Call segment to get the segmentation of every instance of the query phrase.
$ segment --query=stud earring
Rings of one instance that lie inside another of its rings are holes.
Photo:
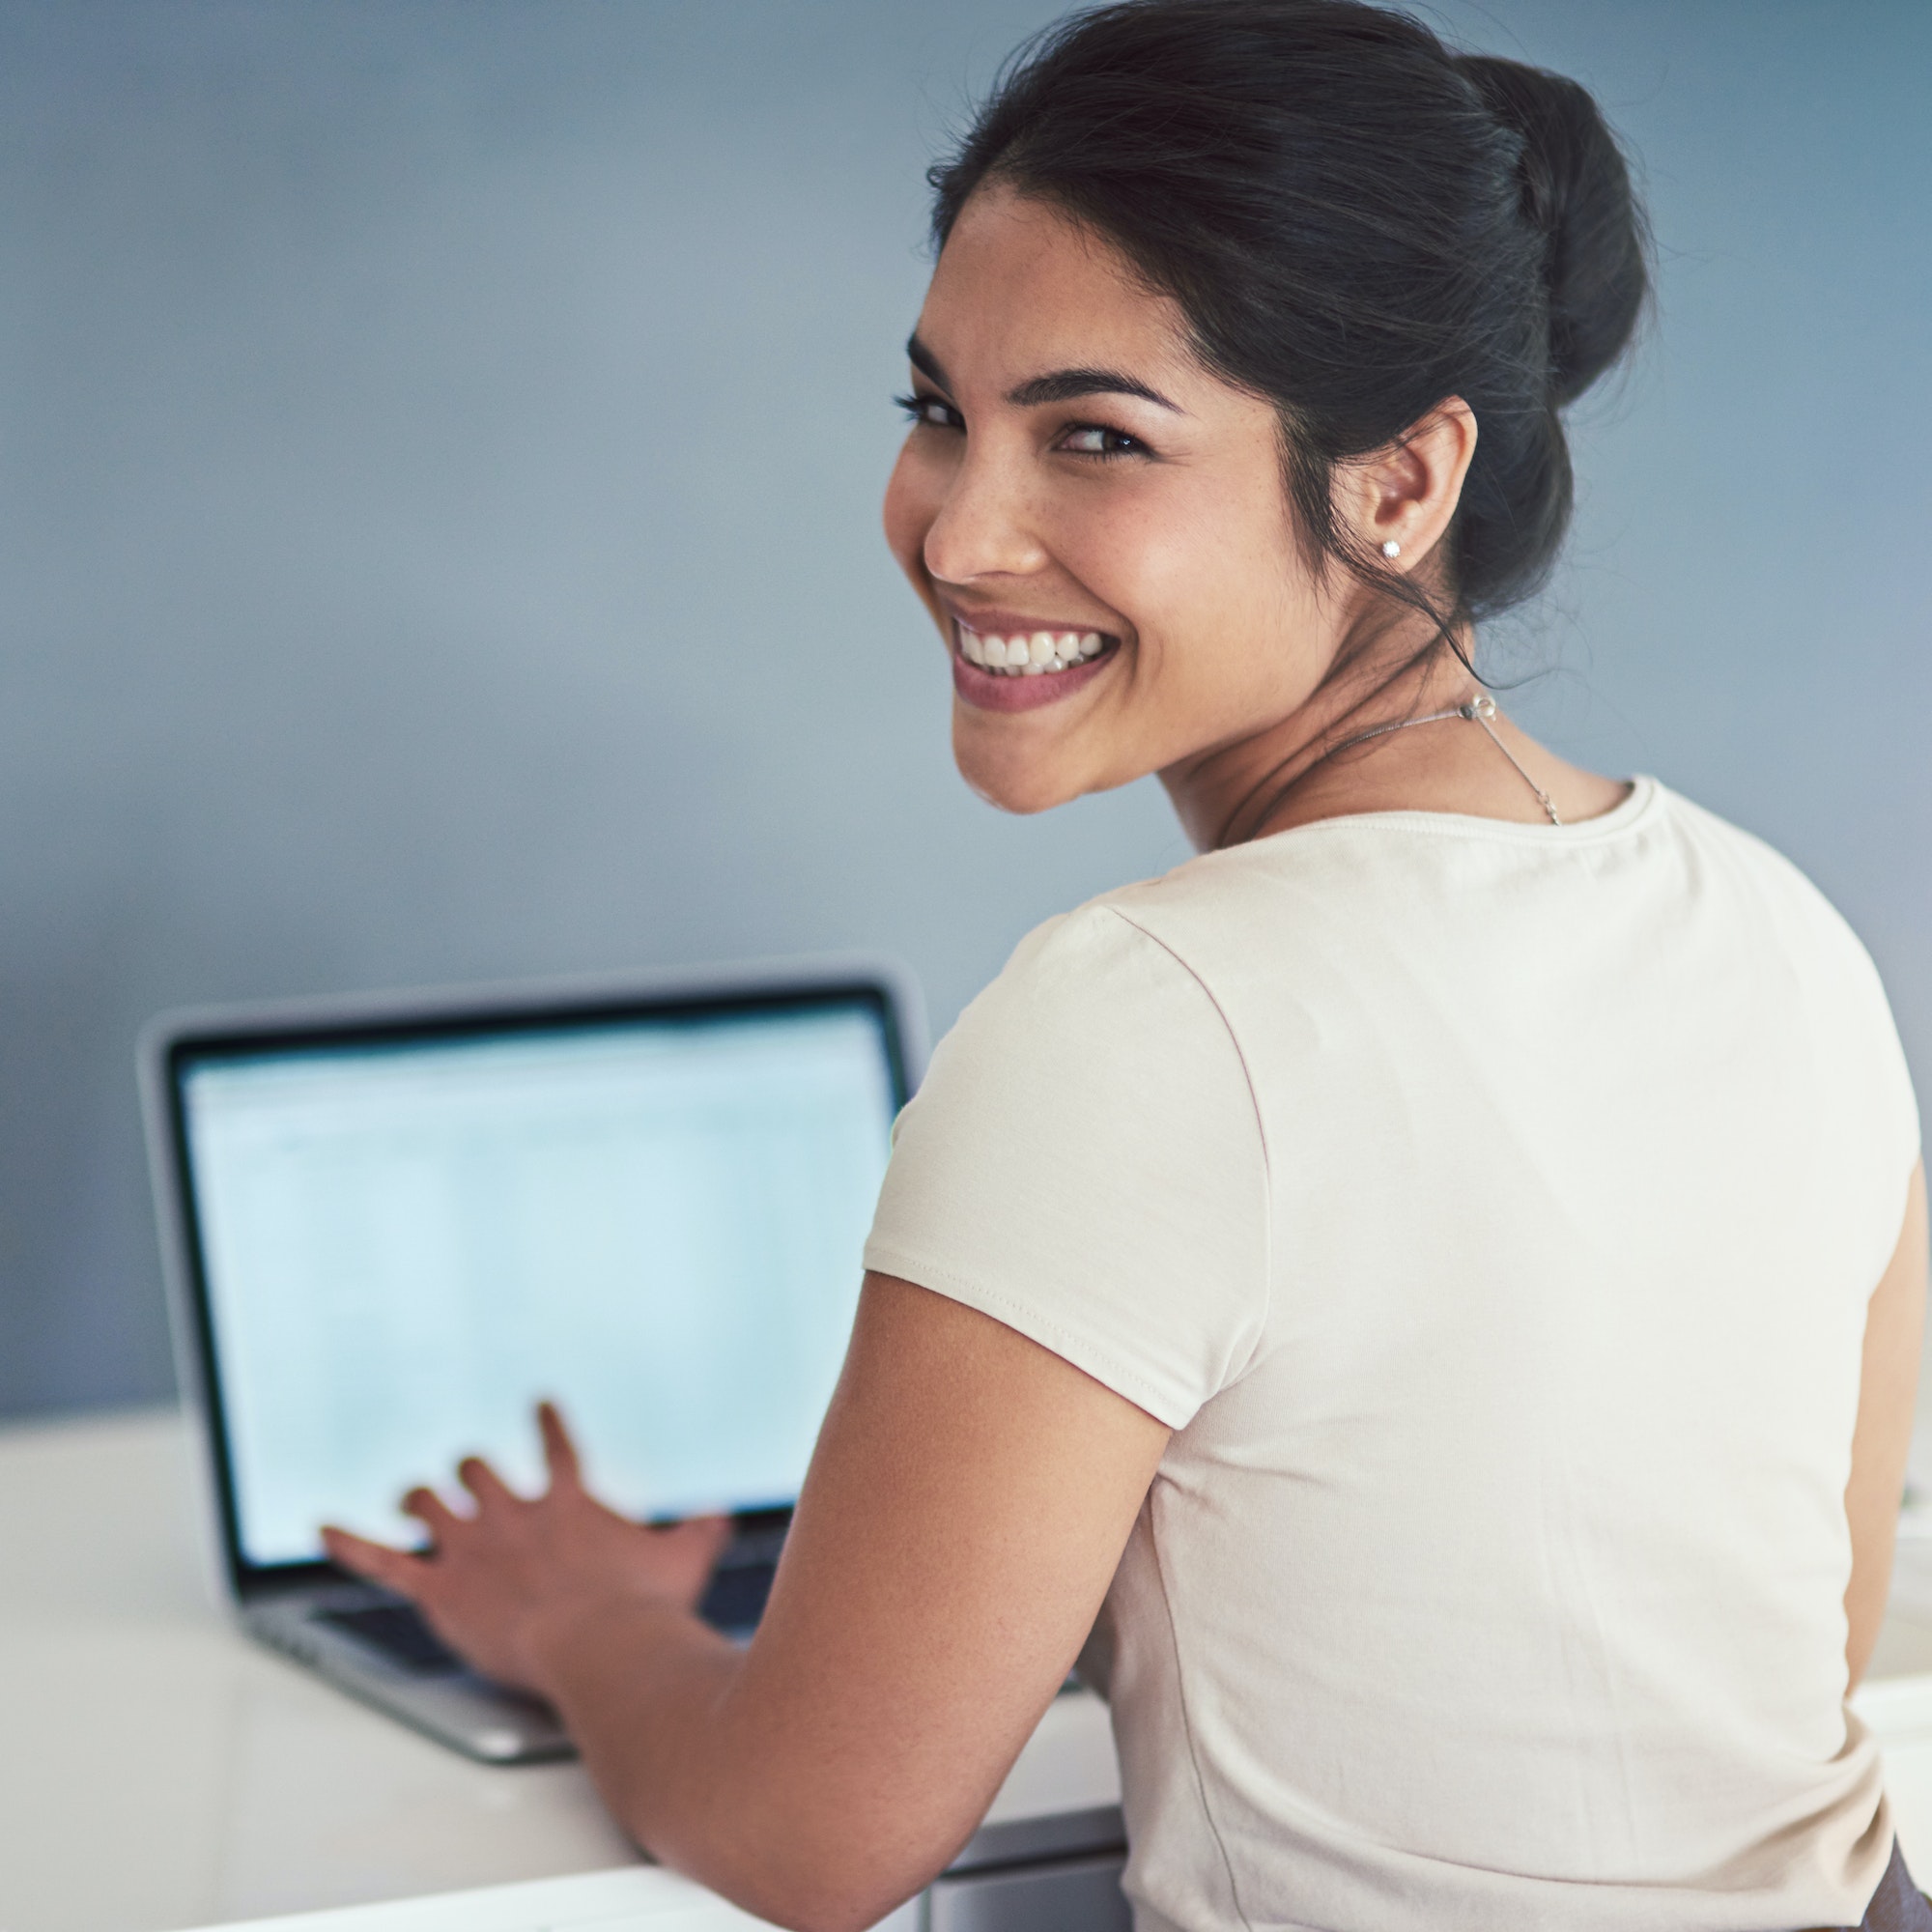
[[[1401,546],[1396,540],[1391,539],[1383,542],[1380,548],[1383,557],[1393,560],[1401,555]]]

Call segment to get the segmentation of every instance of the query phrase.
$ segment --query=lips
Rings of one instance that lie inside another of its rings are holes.
[[[980,710],[1010,712],[1036,709],[1070,696],[1103,672],[1118,650],[1120,640],[1102,632],[1056,627],[1022,628],[1014,623],[996,631],[988,619],[983,631],[955,616],[952,666],[955,694],[965,702]]]

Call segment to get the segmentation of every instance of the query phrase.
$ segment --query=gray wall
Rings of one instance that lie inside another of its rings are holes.
[[[139,1021],[181,1002],[854,946],[892,948],[919,968],[942,1025],[1039,917],[1185,852],[1150,786],[1022,823],[977,806],[947,762],[945,667],[875,534],[903,336],[923,288],[921,171],[973,84],[1051,7],[1011,0],[705,0],[47,4],[0,6],[0,1413],[155,1397],[169,1380],[128,1063]],[[1647,161],[1664,265],[1661,332],[1634,378],[1579,430],[1585,495],[1573,566],[1541,614],[1506,640],[1518,664],[1556,666],[1517,701],[1564,747],[1614,769],[1647,768],[1782,843],[1846,906],[1885,967],[1922,1077],[1932,1070],[1932,911],[1926,896],[1927,526],[1932,517],[1932,145],[1924,140],[1932,8],[1901,2],[1495,0],[1440,12],[1472,41],[1564,68],[1596,85]]]

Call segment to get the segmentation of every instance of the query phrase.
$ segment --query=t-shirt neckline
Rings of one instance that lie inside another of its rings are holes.
[[[1655,778],[1639,773],[1628,779],[1629,793],[1610,810],[1586,819],[1554,825],[1493,818],[1482,815],[1413,809],[1350,813],[1315,820],[1220,850],[1220,856],[1246,851],[1284,850],[1284,842],[1344,830],[1421,833],[1437,837],[1500,839],[1507,842],[1574,845],[1620,836],[1653,812],[1665,789]]]

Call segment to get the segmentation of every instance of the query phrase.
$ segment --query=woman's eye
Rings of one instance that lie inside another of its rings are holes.
[[[1056,447],[1070,453],[1105,457],[1148,453],[1148,446],[1139,440],[1123,432],[1098,425],[1078,425],[1066,431]]]
[[[963,419],[953,407],[935,395],[915,393],[898,396],[894,399],[911,424],[918,426],[951,429],[963,428]]]

